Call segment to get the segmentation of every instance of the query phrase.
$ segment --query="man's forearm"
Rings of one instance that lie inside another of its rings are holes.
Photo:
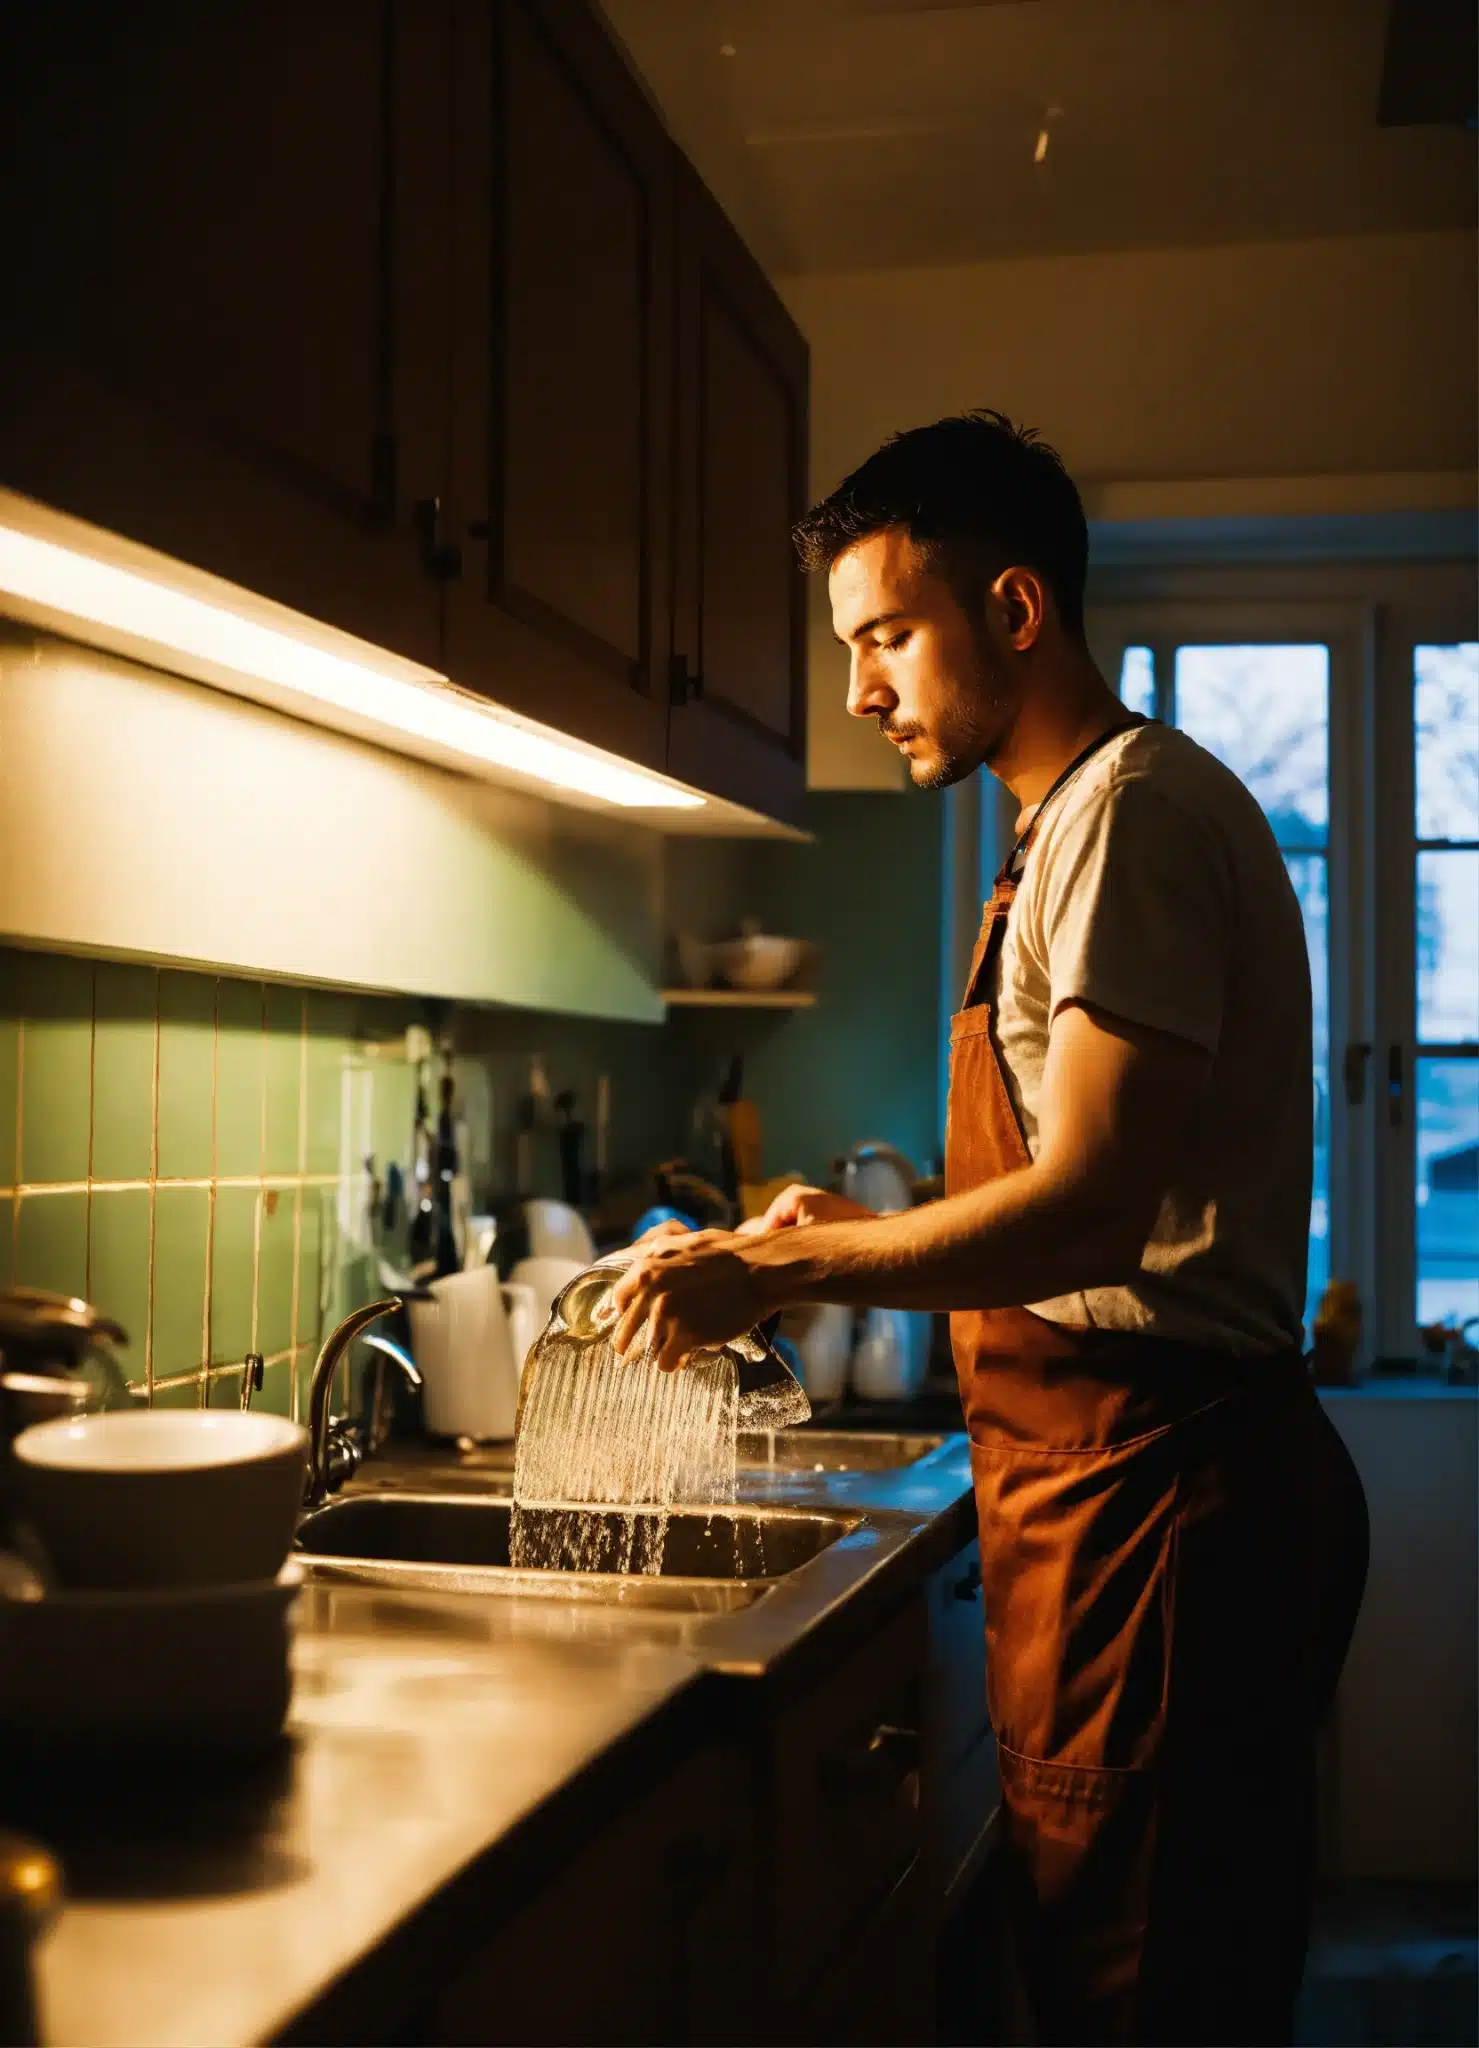
[[[977,1189],[902,1213],[875,1219],[787,1228],[749,1240],[745,1256],[774,1306],[825,1301],[942,1311],[1012,1306],[1122,1281],[1139,1257],[1112,1205],[1080,1185],[1053,1181],[1036,1168],[1026,1168]]]

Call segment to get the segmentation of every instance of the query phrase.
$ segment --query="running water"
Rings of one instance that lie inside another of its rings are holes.
[[[676,1504],[726,1505],[735,1501],[738,1386],[735,1362],[724,1352],[706,1353],[678,1372],[660,1372],[643,1356],[622,1361],[603,1339],[578,1340],[547,1330],[531,1354],[516,1435],[511,1540],[512,1563],[521,1568],[661,1573],[669,1510]]]

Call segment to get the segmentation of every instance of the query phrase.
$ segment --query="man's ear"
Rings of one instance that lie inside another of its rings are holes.
[[[1010,643],[1016,651],[1025,652],[1036,644],[1041,636],[1048,607],[1048,594],[1042,578],[1032,568],[1013,566],[1001,572],[991,586],[991,592],[1001,609]]]

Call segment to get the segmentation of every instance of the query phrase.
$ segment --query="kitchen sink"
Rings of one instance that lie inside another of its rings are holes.
[[[642,1571],[641,1564],[655,1551],[656,1514],[606,1509],[580,1510],[578,1544],[571,1535],[576,1519],[568,1509],[541,1509],[535,1513],[556,1518],[547,1535],[562,1568],[531,1570],[512,1565],[510,1546],[512,1503],[504,1499],[400,1493],[368,1493],[335,1500],[304,1519],[297,1538],[300,1558],[320,1576],[347,1576],[376,1584],[415,1583],[466,1590],[544,1593],[709,1611],[748,1604],[847,1534],[859,1517],[789,1509],[675,1508],[665,1518],[659,1571]]]
[[[939,1449],[945,1438],[938,1435],[911,1435],[799,1429],[740,1434],[736,1458],[741,1470],[783,1469],[792,1472],[844,1473],[893,1471],[910,1467]]]

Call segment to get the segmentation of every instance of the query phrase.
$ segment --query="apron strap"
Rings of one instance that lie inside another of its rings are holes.
[[[991,983],[1005,934],[1008,917],[1024,871],[1027,857],[1047,810],[1084,767],[1105,746],[1125,732],[1155,722],[1138,713],[1131,713],[1094,739],[1061,772],[1037,806],[1031,820],[1015,842],[995,880],[992,896],[986,904],[962,1008],[977,1007]]]

